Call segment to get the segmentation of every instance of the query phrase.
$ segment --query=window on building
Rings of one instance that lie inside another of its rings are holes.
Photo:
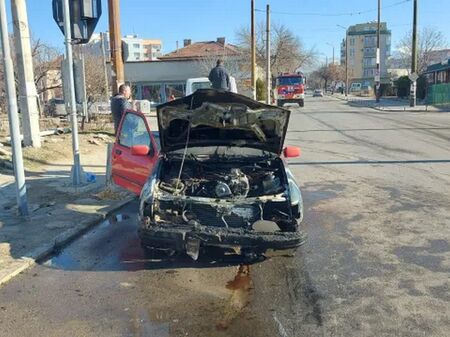
[[[355,49],[353,48],[351,48],[349,52],[349,54],[350,58],[354,58],[355,54]]]
[[[139,58],[140,60],[140,53],[134,53],[134,58],[138,60]]]
[[[374,36],[365,36],[364,39],[364,46],[367,47],[371,47],[376,45],[376,37]]]
[[[183,84],[166,84],[165,87],[166,95],[166,99],[169,99],[172,95],[176,98],[180,98],[184,96],[184,91],[185,89]]]
[[[140,44],[136,43],[134,43],[133,46],[133,48],[138,49],[140,49]]]
[[[353,37],[351,38],[350,39],[349,44],[350,46],[354,46],[355,44],[355,38]]]
[[[376,65],[376,58],[364,58],[363,61],[363,65],[366,67],[372,67]]]
[[[374,77],[375,73],[375,70],[373,69],[365,69],[364,68],[363,77],[367,78],[368,77]]]
[[[155,103],[162,103],[162,94],[161,92],[162,88],[161,84],[153,84],[151,85],[146,85],[142,86],[141,90],[142,94],[142,99],[148,100]]]

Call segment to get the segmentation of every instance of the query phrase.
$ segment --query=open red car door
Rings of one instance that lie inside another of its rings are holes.
[[[158,158],[158,148],[150,129],[146,118],[142,113],[134,111],[126,111],[122,118],[112,151],[112,178],[114,183],[126,189],[139,195]]]

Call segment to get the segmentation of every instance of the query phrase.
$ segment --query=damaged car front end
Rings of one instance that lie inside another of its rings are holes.
[[[243,254],[260,254],[269,249],[279,250],[298,247],[304,242],[305,236],[299,227],[303,214],[303,204],[300,190],[281,155],[289,118],[288,110],[259,103],[240,95],[212,90],[199,90],[193,95],[159,106],[157,111],[160,134],[161,154],[159,161],[141,192],[139,217],[140,221],[139,235],[144,246],[153,249],[161,249],[171,251],[186,251],[192,258],[197,259],[201,247],[215,246]]]

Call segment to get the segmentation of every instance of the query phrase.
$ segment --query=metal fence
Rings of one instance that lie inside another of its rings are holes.
[[[427,104],[431,105],[442,104],[449,104],[450,102],[450,83],[443,83],[441,84],[437,84],[433,85],[428,89],[427,100]]]

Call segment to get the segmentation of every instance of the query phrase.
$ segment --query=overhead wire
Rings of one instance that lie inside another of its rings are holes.
[[[273,14],[285,15],[296,16],[308,16],[331,17],[354,16],[374,12],[375,12],[379,9],[371,9],[369,10],[364,10],[355,12],[333,13],[318,13],[308,12],[302,13],[275,11],[270,11],[272,15]],[[411,2],[411,0],[403,0],[392,4],[381,7],[384,9],[395,7],[401,5],[405,3]],[[266,12],[266,10],[259,9],[255,9],[255,12]]]

